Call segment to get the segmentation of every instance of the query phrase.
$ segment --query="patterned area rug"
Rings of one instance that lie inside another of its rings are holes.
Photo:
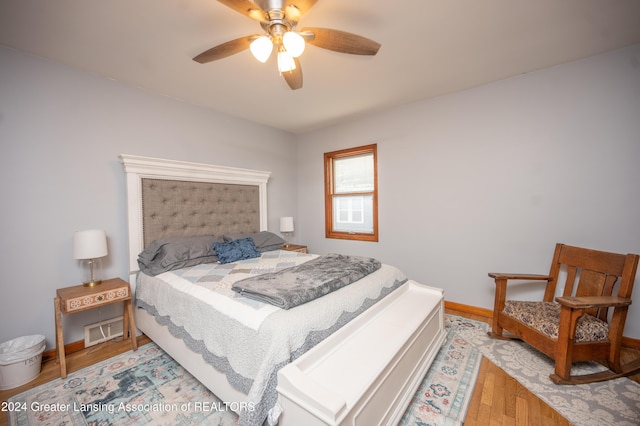
[[[135,351],[131,351],[71,374],[64,379],[58,379],[12,397],[9,401],[14,409],[8,413],[10,425],[191,425],[236,425],[237,417],[232,410],[240,408],[221,401],[165,353],[151,342]],[[446,316],[447,338],[401,421],[402,425],[422,426],[431,425],[455,425],[463,422],[480,366],[481,357],[475,348],[453,331],[457,323]]]
[[[55,380],[10,398],[13,410],[9,412],[9,425],[93,425],[97,426],[118,425],[215,425],[224,426],[237,424],[235,414],[192,376],[152,342],[141,347],[135,352],[131,351],[70,374],[64,379]]]
[[[553,361],[523,342],[492,339],[486,333],[489,328],[487,324],[452,316],[452,329],[456,329],[456,334],[476,348],[487,358],[557,411],[573,424],[583,426],[620,425],[640,425],[640,384],[626,378],[622,378],[605,382],[570,386],[554,384],[549,378],[554,369]],[[585,374],[604,370],[603,366],[593,362],[575,363],[572,370],[574,374]]]
[[[448,332],[447,337],[402,419],[400,425],[422,426],[439,425],[458,425],[463,423],[476,381],[481,361],[481,356],[476,348],[456,333],[458,325],[457,317],[445,315],[445,327]]]

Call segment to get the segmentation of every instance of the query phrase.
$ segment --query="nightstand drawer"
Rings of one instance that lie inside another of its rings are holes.
[[[91,287],[86,287],[82,285],[58,289],[57,295],[61,302],[61,309],[63,314],[73,313],[120,301],[130,300],[131,296],[129,284],[121,279],[111,279],[102,282],[99,286]]]
[[[92,307],[96,307],[103,304],[106,304],[129,298],[129,288],[119,288],[114,290],[105,291],[91,295],[68,299],[65,300],[65,304],[63,308],[63,313],[68,313]]]
[[[289,244],[280,248],[283,250],[304,253],[308,253],[308,250],[306,245]]]

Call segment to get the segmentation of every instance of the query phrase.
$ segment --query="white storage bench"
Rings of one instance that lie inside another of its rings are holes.
[[[444,290],[409,281],[394,292],[353,320],[298,359],[280,370],[278,374],[278,385],[279,403],[283,411],[279,422],[280,426],[347,425],[396,425],[402,416],[445,339],[444,322]]]

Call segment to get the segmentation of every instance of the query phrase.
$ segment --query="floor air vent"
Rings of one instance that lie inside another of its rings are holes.
[[[84,328],[84,346],[87,347],[95,345],[118,337],[123,336],[123,316],[119,316],[93,324],[86,325]]]

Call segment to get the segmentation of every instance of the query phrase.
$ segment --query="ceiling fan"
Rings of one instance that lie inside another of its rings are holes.
[[[192,59],[202,64],[221,59],[248,49],[260,62],[266,62],[274,49],[277,53],[278,70],[293,91],[302,87],[302,70],[298,59],[307,44],[342,53],[362,55],[376,55],[381,45],[373,40],[351,33],[331,29],[306,27],[298,30],[297,26],[302,16],[316,4],[318,0],[228,0],[218,0],[219,2],[244,15],[260,23],[265,34],[255,34],[246,36],[223,43],[205,51]]]

